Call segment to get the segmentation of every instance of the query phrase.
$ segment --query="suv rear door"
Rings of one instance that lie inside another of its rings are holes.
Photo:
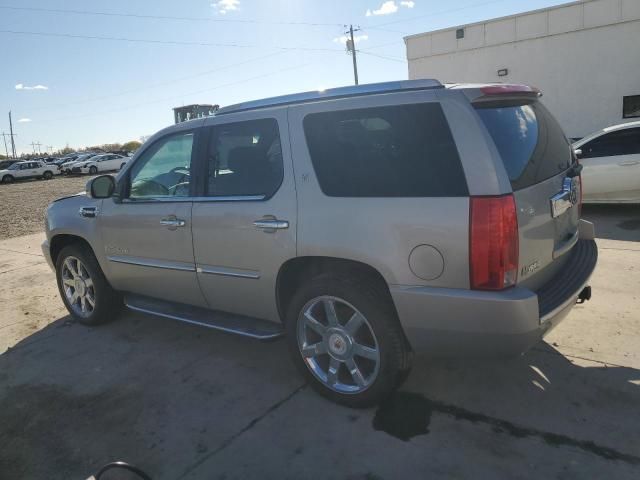
[[[281,108],[272,112],[258,111],[211,118],[206,120],[209,136],[205,161],[201,168],[201,196],[193,205],[193,241],[198,280],[209,306],[213,309],[275,321],[279,320],[275,294],[277,276],[281,266],[296,255],[296,194],[289,150],[286,109]]]
[[[537,288],[548,281],[561,267],[564,262],[564,256],[578,241],[580,182],[571,146],[558,123],[544,106],[537,100],[526,98],[520,100],[510,97],[503,102],[499,100],[475,103],[476,110],[494,142],[511,184],[516,204],[519,236],[519,258],[518,283],[533,289]]]

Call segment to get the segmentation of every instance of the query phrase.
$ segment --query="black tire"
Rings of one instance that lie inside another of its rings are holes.
[[[92,326],[99,325],[114,320],[122,308],[123,304],[122,296],[111,287],[105,277],[91,249],[83,244],[78,243],[64,247],[56,258],[56,277],[60,295],[69,313],[79,322],[85,325]],[[79,260],[93,282],[94,308],[88,315],[80,315],[68,300],[63,283],[63,265],[70,256]]]
[[[2,179],[2,183],[11,183],[15,180],[13,176],[11,175],[4,175]]]
[[[89,168],[89,172],[92,176],[93,175],[97,174],[98,170],[96,166],[92,166]]]
[[[354,277],[341,274],[324,274],[314,278],[302,285],[294,295],[287,308],[285,323],[288,346],[294,362],[307,381],[318,393],[335,402],[353,408],[363,408],[375,405],[387,398],[397,389],[406,378],[410,370],[411,352],[400,325],[390,295],[365,275]],[[365,390],[355,393],[341,393],[329,387],[314,375],[302,356],[298,342],[298,324],[302,317],[302,310],[314,299],[327,296],[346,301],[363,315],[377,340],[379,355],[379,365],[376,377]]]
[[[43,175],[43,177],[45,180],[49,180],[53,178],[53,173],[50,171],[45,171]]]

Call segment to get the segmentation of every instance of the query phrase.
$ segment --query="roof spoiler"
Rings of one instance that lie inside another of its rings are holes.
[[[479,87],[480,96],[472,100],[472,104],[501,104],[513,102],[518,102],[522,103],[523,99],[526,103],[530,103],[541,97],[542,93],[538,88],[526,85],[518,84],[492,84]]]

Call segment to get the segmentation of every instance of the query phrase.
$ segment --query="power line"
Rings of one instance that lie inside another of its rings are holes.
[[[146,85],[142,87],[127,90],[120,92],[77,101],[32,108],[31,111],[37,111],[68,107],[72,105],[79,105],[89,103],[138,92],[176,83],[187,80],[220,72],[226,70],[251,63],[287,53],[286,51],[279,51],[270,54],[252,58],[244,61],[226,65],[203,71],[190,75],[152,84]]]
[[[199,22],[233,23],[256,24],[283,25],[316,26],[321,26],[342,27],[342,24],[336,23],[305,22],[299,21],[264,21],[248,19],[226,19],[193,17],[158,15],[140,14],[113,12],[82,10],[27,7],[23,7],[4,5],[0,5],[0,9],[19,11],[26,11],[46,13],[83,15],[97,16],[123,17],[143,19],[164,20],[192,21]]]
[[[85,39],[107,41],[115,41],[139,43],[187,46],[231,47],[234,48],[272,48],[285,51],[328,51],[337,52],[342,50],[332,48],[304,47],[292,47],[265,45],[239,44],[237,43],[217,43],[201,42],[179,41],[152,39],[137,39],[122,37],[94,36],[90,35],[82,35],[62,33],[23,31],[1,29],[0,33],[6,33],[10,34],[52,37],[62,38]]]
[[[387,60],[403,63],[406,63],[406,60],[395,57],[392,57],[378,54],[370,52],[366,50],[359,49],[358,52],[363,54],[372,56]]]
[[[55,119],[45,119],[37,122],[39,123],[54,122],[59,122],[68,120],[112,113],[118,113],[124,111],[130,110],[157,103],[183,98],[187,96],[203,93],[222,88],[259,79],[293,70],[300,69],[312,65],[310,63],[309,63],[286,68],[243,79],[237,80],[195,91],[187,92],[172,96],[127,106],[122,108],[104,111],[92,112],[84,114]]]

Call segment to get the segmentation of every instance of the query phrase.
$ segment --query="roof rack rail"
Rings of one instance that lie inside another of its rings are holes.
[[[422,90],[441,88],[445,88],[438,80],[432,79],[421,79],[419,80],[407,80],[377,83],[334,88],[325,90],[305,92],[274,97],[240,103],[220,108],[215,114],[215,116],[251,110],[287,105],[307,103],[324,100],[403,91]]]

